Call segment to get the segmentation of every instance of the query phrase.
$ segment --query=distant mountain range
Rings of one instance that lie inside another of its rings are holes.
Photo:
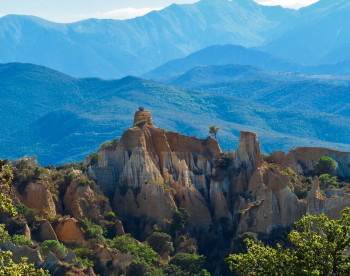
[[[141,75],[169,61],[184,57],[196,51],[218,44],[230,44],[261,49],[278,57],[265,55],[266,63],[271,62],[270,69],[287,68],[293,70],[298,67],[297,62],[306,65],[331,64],[350,60],[349,47],[350,27],[347,18],[349,11],[349,2],[344,0],[322,0],[315,4],[297,11],[280,7],[271,7],[259,5],[252,0],[203,0],[191,5],[173,5],[160,11],[154,11],[144,16],[129,20],[103,20],[91,19],[69,24],[60,24],[29,16],[10,15],[0,18],[0,63],[15,62],[32,63],[49,67],[76,77],[118,78],[129,75]],[[290,59],[290,62],[280,60]],[[332,69],[337,73],[337,67]],[[260,59],[260,64],[265,62]]]
[[[126,128],[132,125],[134,112],[141,105],[152,112],[155,126],[170,129],[189,135],[195,135],[202,138],[208,136],[208,125],[213,124],[220,126],[219,140],[222,149],[236,149],[240,130],[249,130],[259,133],[265,154],[277,149],[287,150],[295,146],[320,146],[350,151],[350,130],[349,85],[347,81],[334,80],[327,83],[309,79],[301,75],[294,78],[284,77],[282,73],[273,73],[249,66],[234,65],[216,66],[204,66],[199,70],[195,68],[184,74],[192,76],[192,86],[188,81],[186,89],[180,88],[183,84],[179,81],[178,88],[138,78],[132,77],[108,81],[94,78],[86,79],[77,79],[47,68],[30,64],[13,63],[0,65],[0,118],[1,122],[0,143],[0,158],[17,158],[27,155],[37,154],[41,165],[56,164],[81,160],[90,153],[97,150],[101,143],[121,135]],[[214,83],[202,80],[211,79]],[[204,71],[205,78],[201,77]]]
[[[158,80],[162,81],[164,79],[166,80],[170,77],[182,74],[195,67],[203,65],[227,65],[231,64],[240,65],[247,65],[260,68],[261,69],[267,71],[296,72],[305,74],[324,75],[335,75],[346,76],[350,75],[350,61],[346,61],[336,64],[326,64],[315,66],[305,66],[290,62],[259,50],[246,48],[242,46],[232,45],[214,45],[191,54],[186,57],[171,61],[143,75],[144,78]]]

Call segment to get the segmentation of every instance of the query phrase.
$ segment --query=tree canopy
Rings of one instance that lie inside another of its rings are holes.
[[[322,156],[315,165],[314,168],[315,172],[317,175],[326,174],[330,174],[330,175],[338,168],[338,164],[335,160],[330,157],[326,156]]]
[[[347,207],[342,213],[341,219],[337,220],[331,220],[323,214],[317,216],[313,216],[308,214],[295,224],[296,230],[291,231],[287,239],[293,244],[292,248],[285,248],[279,244],[274,248],[265,245],[260,241],[257,242],[249,239],[245,240],[247,248],[247,253],[235,254],[230,255],[225,261],[229,264],[231,270],[235,271],[238,275],[320,275],[350,275],[350,256],[345,253],[349,250],[350,244],[350,208]]]

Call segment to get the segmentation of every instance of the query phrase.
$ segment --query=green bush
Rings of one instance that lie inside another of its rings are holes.
[[[174,250],[174,249],[171,236],[165,233],[159,232],[154,232],[152,235],[147,238],[147,243],[151,246],[153,250],[159,253],[167,251],[168,252],[172,253]]]
[[[338,165],[338,163],[333,159],[327,156],[322,156],[315,165],[314,168],[316,174],[318,175],[327,174],[331,174],[337,169]]]
[[[159,264],[159,261],[157,257],[157,253],[148,245],[143,244],[139,244],[135,239],[128,234],[122,236],[114,238],[115,239],[107,241],[107,246],[111,248],[115,248],[122,252],[126,253],[130,253],[138,258],[143,260],[148,264],[152,265]]]
[[[183,208],[179,208],[178,210],[173,213],[172,218],[172,222],[170,227],[172,233],[176,233],[174,232],[177,231],[184,229],[185,225],[190,222],[190,215],[187,210]]]
[[[319,176],[320,187],[323,189],[331,188],[332,187],[336,188],[339,185],[338,180],[336,176],[332,177],[331,178],[329,174],[323,174]]]
[[[104,237],[103,236],[103,230],[100,226],[93,223],[87,219],[79,219],[78,221],[78,225],[84,229],[84,234],[85,238],[94,240],[98,241],[102,241]]]
[[[175,265],[179,267],[184,271],[189,273],[190,275],[194,275],[202,272],[203,266],[205,262],[205,257],[202,255],[183,253],[178,253],[170,260],[169,264],[171,265]]]
[[[151,270],[148,264],[143,260],[135,260],[129,264],[126,268],[126,276],[144,276],[148,274]]]
[[[139,120],[141,121],[137,121],[134,125],[134,126],[138,126],[141,127],[147,123],[147,120]]]
[[[79,248],[74,248],[73,251],[76,256],[82,263],[85,267],[93,267],[94,264],[92,260],[94,255],[94,251],[91,249],[83,247],[77,247]]]
[[[68,251],[66,247],[61,243],[55,240],[46,240],[39,246],[41,254],[45,256],[47,256],[50,252],[54,254],[58,259],[64,259],[67,255]]]
[[[116,220],[116,216],[114,212],[111,211],[109,212],[105,215],[105,219],[109,221],[115,221]]]
[[[90,165],[93,166],[97,166],[98,164],[99,158],[99,154],[97,153],[92,153],[90,156]]]
[[[27,239],[24,235],[15,235],[10,237],[11,242],[17,245],[24,246],[22,245],[27,245],[27,246],[31,245],[31,241]]]
[[[22,204],[20,204],[16,206],[16,210],[19,215],[23,215],[27,222],[29,226],[33,227],[34,226],[39,222],[39,218],[37,213],[36,210],[31,209],[24,205]]]

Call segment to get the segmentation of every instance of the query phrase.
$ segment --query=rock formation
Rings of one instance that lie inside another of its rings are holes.
[[[332,217],[339,216],[341,209],[350,204],[350,196],[346,194],[342,197],[331,199],[324,198],[313,187],[306,200],[299,200],[293,190],[291,178],[282,171],[275,170],[262,160],[258,138],[255,133],[242,130],[237,152],[222,152],[216,139],[212,137],[203,140],[154,127],[151,115],[148,111],[136,111],[134,119],[134,125],[125,131],[120,141],[116,145],[99,150],[99,166],[91,167],[89,172],[106,195],[112,200],[114,211],[125,218],[134,216],[138,217],[143,216],[160,223],[171,218],[173,212],[180,207],[186,208],[191,215],[192,226],[208,229],[214,221],[227,220],[236,234],[250,231],[255,232],[268,233],[277,228],[290,226],[307,212],[316,213],[326,212]],[[319,158],[324,155],[332,156],[340,164],[337,173],[345,177],[350,176],[350,154],[325,149],[307,148],[297,148],[286,154],[280,151],[270,154],[275,163],[285,168],[290,167],[297,173],[309,173]]]

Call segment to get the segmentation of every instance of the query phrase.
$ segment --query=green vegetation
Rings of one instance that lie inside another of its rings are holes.
[[[305,215],[299,222],[295,223],[296,230],[291,231],[288,237],[289,242],[293,245],[291,248],[285,248],[279,244],[274,248],[252,239],[246,239],[247,253],[235,254],[230,255],[226,260],[232,270],[239,275],[349,275],[350,271],[350,257],[346,253],[350,248],[350,208],[346,208],[342,213],[342,218],[338,220],[330,220],[323,214],[317,216]]]
[[[173,235],[175,235],[176,232],[179,231],[183,230],[185,226],[189,223],[190,219],[190,215],[188,211],[187,210],[183,208],[179,208],[178,210],[173,213],[172,218],[172,224],[171,222],[170,230]]]
[[[31,245],[30,239],[29,241],[24,235],[15,235],[10,237],[11,242],[17,245],[24,246],[22,245],[27,245],[27,246]]]
[[[64,259],[67,255],[68,251],[66,247],[61,243],[55,240],[45,240],[44,242],[40,244],[40,251],[43,256],[47,256],[50,252],[54,254],[58,259]]]
[[[177,266],[183,271],[188,273],[188,275],[211,275],[205,270],[203,270],[203,266],[205,262],[205,257],[201,255],[184,253],[178,253],[170,260],[169,265],[173,265]]]
[[[103,231],[102,227],[92,222],[85,218],[83,219],[79,219],[78,223],[80,227],[82,227],[84,231],[84,235],[86,239],[90,239],[99,242],[103,241],[104,237],[103,235]]]
[[[159,232],[154,232],[152,235],[147,238],[147,243],[150,245],[153,250],[160,254],[164,252],[168,252],[171,253],[175,250],[174,249],[171,236],[165,233]]]
[[[118,138],[116,138],[111,141],[107,141],[101,144],[99,148],[99,150],[101,150],[105,148],[110,147],[117,145],[117,144],[120,140],[120,138],[116,137]]]
[[[94,264],[92,260],[93,258],[94,253],[93,250],[85,247],[76,247],[78,248],[74,248],[73,251],[77,258],[81,261],[85,268],[86,267],[93,267]]]
[[[135,239],[128,234],[126,235],[120,236],[106,242],[106,245],[111,248],[115,248],[122,252],[129,253],[135,256],[139,259],[145,262],[149,265],[158,265],[159,263],[159,259],[157,258],[157,254],[150,246],[146,244],[138,243],[136,239]]]
[[[330,174],[330,175],[338,168],[338,164],[335,160],[330,157],[326,156],[322,156],[315,165],[314,168],[316,174],[319,175],[326,174]]]
[[[231,165],[233,161],[231,157],[225,152],[223,153],[222,153],[214,160],[214,164],[215,168],[226,169]]]
[[[147,120],[142,120],[135,122],[134,125],[135,126],[141,127],[145,125],[147,122]]]
[[[12,258],[12,253],[8,251],[4,251],[0,250],[0,275],[23,276],[21,275],[34,276],[45,276],[50,274],[41,269],[35,269],[33,264],[28,264],[26,258],[22,258],[19,263],[15,263]],[[13,177],[11,169],[7,164],[7,163],[0,160],[0,212],[6,213],[12,216],[16,215],[16,210],[9,195],[10,191],[10,187]],[[5,241],[9,236],[7,232],[4,228],[4,225],[0,224],[0,240]]]
[[[328,174],[323,174],[319,176],[320,188],[323,189],[333,189],[338,188],[339,185],[337,176],[332,177]]]
[[[221,127],[217,127],[214,125],[210,125],[209,128],[209,132],[208,130],[209,134],[215,135],[214,136],[216,140],[217,138],[217,133],[219,132],[220,128]]]

